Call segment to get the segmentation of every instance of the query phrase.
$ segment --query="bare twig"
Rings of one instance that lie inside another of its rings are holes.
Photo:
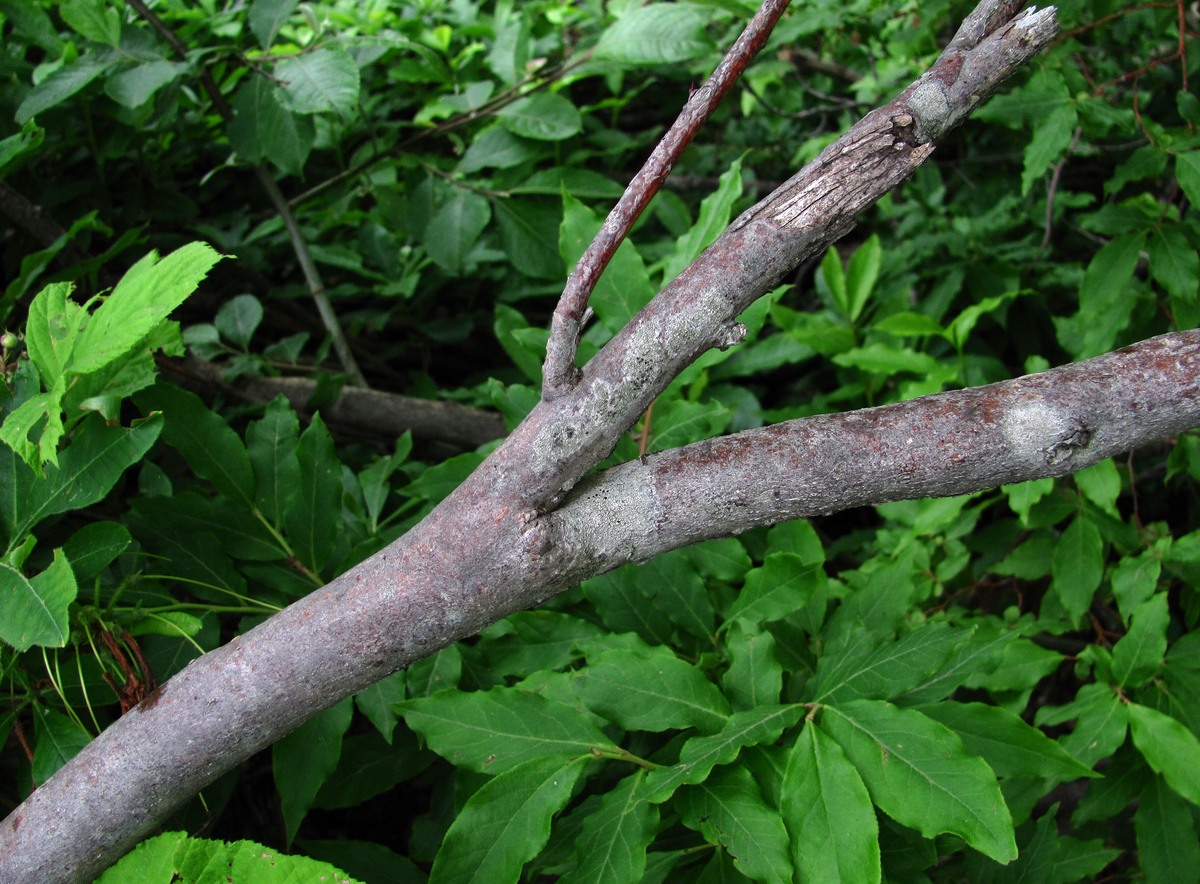
[[[586,321],[587,302],[603,271],[632,226],[666,179],[679,156],[715,110],[721,100],[761,49],[790,0],[766,0],[706,83],[692,94],[681,113],[629,185],[571,274],[553,315],[543,372],[543,398],[552,399],[570,391],[578,382],[581,374],[575,364],[580,334]]]
[[[354,385],[364,387],[368,386],[330,302],[323,282],[292,210],[269,171],[260,164],[254,164],[253,170],[275,209],[284,221],[292,246],[323,325],[330,336],[342,368]],[[135,9],[172,48],[182,58],[187,59],[187,48],[173,31],[141,0],[127,0],[128,5]],[[228,125],[234,120],[234,111],[205,67],[200,67],[199,81],[218,112]]]

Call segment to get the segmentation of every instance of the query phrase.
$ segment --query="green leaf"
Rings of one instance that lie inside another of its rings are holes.
[[[1147,882],[1151,884],[1171,884],[1195,879],[1200,863],[1200,847],[1192,807],[1159,777],[1150,777],[1140,794],[1134,819],[1138,859]]]
[[[255,75],[239,88],[232,102],[235,113],[234,119],[229,127],[230,142],[240,158],[247,163],[256,164],[267,159],[285,174],[300,175],[315,140],[315,130],[309,116],[289,112],[284,106],[282,90],[262,76]]]
[[[300,114],[312,114],[330,112],[347,117],[357,109],[360,86],[359,68],[347,51],[340,49],[319,49],[313,52],[285,57],[276,65],[275,76],[283,85],[283,100],[290,111]]]
[[[21,102],[13,116],[17,124],[23,126],[36,116],[66,101],[116,64],[118,59],[110,51],[101,55],[87,54],[77,60],[54,71],[30,90]]]
[[[1194,150],[1176,155],[1175,162],[1175,173],[1180,186],[1193,206],[1200,205],[1200,150]]]
[[[1079,514],[1062,534],[1055,549],[1052,565],[1051,591],[1056,594],[1073,623],[1077,623],[1089,607],[1103,576],[1103,542],[1098,528],[1092,520]]]
[[[193,242],[180,248],[160,260],[156,252],[150,252],[127,271],[113,291],[88,320],[75,344],[72,368],[80,374],[98,371],[131,351],[163,322],[196,288],[222,256],[205,243]]]
[[[1123,557],[1113,570],[1110,577],[1113,593],[1123,620],[1128,623],[1134,611],[1154,594],[1161,573],[1162,563],[1153,551],[1146,551],[1139,555]]]
[[[38,575],[28,579],[8,563],[0,561],[0,638],[20,651],[27,650],[35,644],[50,647],[65,647],[69,632],[68,609],[77,595],[77,584],[67,558],[61,549],[55,549],[52,564]]]
[[[253,0],[248,16],[250,27],[263,49],[268,49],[281,28],[299,4],[299,0]]]
[[[105,91],[114,101],[129,109],[141,108],[163,88],[177,80],[187,72],[188,68],[183,65],[159,59],[140,64],[109,77],[105,83]]]
[[[128,529],[120,523],[103,521],[85,525],[73,533],[62,549],[71,565],[71,569],[78,582],[85,583],[96,577],[130,545],[132,537]]]
[[[570,800],[575,785],[585,770],[582,758],[566,759],[560,755],[543,758],[534,758],[496,775],[470,797],[449,828],[439,850],[430,875],[431,881],[452,881],[517,882],[525,863],[537,856],[549,839],[551,818]]]
[[[1136,300],[1126,295],[1126,288],[1132,279],[1141,253],[1146,247],[1146,235],[1143,231],[1117,236],[1101,248],[1091,260],[1080,284],[1078,313],[1075,317],[1054,319],[1060,343],[1078,359],[1088,358],[1112,349],[1118,335],[1128,324]]]
[[[873,234],[858,247],[851,257],[846,268],[845,283],[847,299],[848,317],[852,323],[858,320],[875,286],[882,266],[883,251],[878,235]]]
[[[798,879],[804,881],[848,881],[877,882],[881,880],[881,861],[878,824],[869,793],[858,772],[836,741],[809,721],[803,729],[789,753],[781,794],[781,811],[791,834],[791,854]]]
[[[35,704],[32,708],[34,723],[34,753],[31,771],[34,783],[42,784],[80,752],[91,741],[91,735],[74,719],[61,712]]]
[[[1129,718],[1129,708],[1108,684],[1092,683],[1080,688],[1074,701],[1059,707],[1040,706],[1035,716],[1035,725],[1055,725],[1076,718],[1075,729],[1060,740],[1062,746],[1089,768],[1102,758],[1110,756],[1124,742]]]
[[[399,718],[394,709],[397,703],[403,702],[406,696],[406,686],[407,672],[402,670],[387,677],[355,695],[355,704],[367,719],[371,722],[382,737],[390,744]]]
[[[637,565],[636,570],[644,590],[649,593],[654,606],[662,610],[669,619],[690,634],[704,640],[711,640],[715,629],[715,611],[704,582],[689,563],[685,554],[677,550]]]
[[[710,843],[724,847],[734,859],[735,868],[755,881],[788,882],[792,880],[788,836],[779,812],[765,801],[758,785],[747,769],[730,767],[716,770],[705,782],[680,790],[673,804],[685,825],[703,834]]]
[[[275,783],[279,791],[286,832],[286,840],[289,846],[323,784],[337,767],[341,753],[343,737],[352,719],[353,705],[351,698],[346,698],[307,722],[275,744],[272,749],[272,760]]]
[[[1195,303],[1200,285],[1200,256],[1197,252],[1197,241],[1188,239],[1191,228],[1182,223],[1163,223],[1152,230],[1149,246],[1149,271],[1151,276],[1162,285],[1171,297],[1179,299],[1186,303]]]
[[[828,581],[821,563],[809,564],[799,555],[787,552],[775,552],[767,555],[762,566],[748,571],[742,590],[729,608],[726,622],[741,621],[751,624],[771,622],[783,619],[804,607],[818,590]]]
[[[318,413],[300,437],[296,449],[296,457],[299,461],[298,480],[295,497],[289,500],[290,506],[282,518],[288,540],[296,557],[317,573],[329,564],[337,547],[342,520],[340,502],[342,487],[341,473],[342,465],[336,454],[332,437]]]
[[[939,364],[934,358],[924,353],[917,352],[909,348],[900,348],[879,343],[874,343],[861,347],[856,347],[834,356],[831,360],[837,365],[855,368],[887,377],[900,372],[908,372],[918,374],[931,374],[937,371]]]
[[[38,477],[24,462],[17,460],[9,449],[0,447],[0,519],[7,531],[10,542],[23,538],[42,520],[56,514],[88,506],[100,500],[110,491],[126,468],[140,460],[158,437],[164,425],[161,416],[150,417],[129,429],[109,426],[97,415],[84,420],[75,431],[71,443],[60,453],[58,466],[46,466],[44,477]]]
[[[742,621],[736,621],[726,636],[726,647],[731,663],[722,678],[722,686],[734,709],[747,710],[762,705],[773,705],[779,703],[783,682],[783,668],[776,654],[776,642],[773,634]]]
[[[959,647],[970,640],[972,631],[954,629],[943,623],[932,623],[914,631],[895,642],[888,642],[864,654],[870,643],[854,641],[828,650],[819,660],[815,674],[807,689],[816,701],[836,703],[840,700],[862,697],[890,699],[927,682],[930,677],[941,671]]]
[[[1179,721],[1152,708],[1131,702],[1128,707],[1130,729],[1133,742],[1152,769],[1161,775],[1171,788],[1194,805],[1200,806],[1200,781],[1195,774],[1200,768],[1200,740]]]
[[[945,833],[956,834],[980,852],[1003,864],[1017,857],[1012,820],[992,770],[982,759],[968,754],[957,734],[913,709],[901,709],[881,701],[859,700],[824,709],[819,726],[837,741],[863,778],[875,804],[899,823],[916,829],[928,838]]]
[[[942,335],[946,332],[937,321],[927,315],[908,311],[904,311],[887,316],[871,324],[871,329],[901,337],[937,335]]]
[[[497,114],[502,124],[514,135],[541,141],[560,141],[571,137],[581,131],[582,119],[578,109],[566,98],[556,93],[541,91],[513,103],[501,109]]]
[[[586,817],[575,846],[580,865],[559,879],[562,884],[573,884],[587,882],[641,882],[646,866],[646,849],[657,833],[659,818],[658,808],[640,797],[644,774],[637,773],[627,777],[602,797],[598,808]]]
[[[647,776],[641,791],[647,801],[658,804],[668,799],[680,786],[702,782],[715,766],[732,762],[743,747],[774,742],[785,729],[795,724],[804,714],[804,707],[797,705],[762,706],[761,708],[732,713],[722,731],[712,735],[693,737],[684,744],[677,764],[652,770]]]
[[[743,192],[742,161],[739,156],[720,177],[717,189],[703,199],[696,221],[683,236],[675,240],[673,253],[665,260],[663,272],[663,285],[667,284],[695,260],[729,225],[733,207]]]
[[[73,289],[72,283],[54,283],[43,289],[30,304],[25,333],[28,354],[37,369],[44,387],[51,390],[63,378],[73,355],[80,330],[88,319],[86,311],[68,297]]]
[[[1121,490],[1121,477],[1112,458],[1105,460],[1074,474],[1074,480],[1081,493],[1101,510],[1110,515],[1119,518],[1116,502]]]
[[[679,659],[666,648],[657,647],[644,651],[615,650],[602,654],[575,675],[575,688],[579,697],[589,708],[628,730],[664,731],[669,729],[694,727],[705,733],[717,732],[725,723],[730,711],[728,703],[717,687],[697,669]]]
[[[571,707],[511,688],[495,688],[489,691],[468,693],[446,692],[408,701],[397,706],[409,726],[424,737],[430,748],[459,767],[497,775],[531,759],[554,755],[569,757],[589,755],[595,750],[617,751],[616,747],[587,718]]]
[[[263,319],[263,308],[259,299],[250,294],[242,294],[234,297],[222,305],[214,320],[214,324],[226,340],[238,347],[248,349],[253,334]]]
[[[1078,121],[1076,109],[1071,105],[1064,102],[1046,116],[1035,121],[1034,130],[1024,153],[1024,167],[1021,180],[1022,197],[1028,194],[1034,182],[1042,178],[1046,171],[1069,149]]]
[[[1167,646],[1166,634],[1170,619],[1166,593],[1160,593],[1143,602],[1132,615],[1132,622],[1126,634],[1112,649],[1112,671],[1118,685],[1123,688],[1134,688],[1142,686],[1154,676],[1163,660]]]
[[[110,7],[102,0],[64,0],[58,8],[64,22],[77,33],[89,40],[114,46],[119,45],[121,33],[121,18],[118,10]]]
[[[681,63],[698,57],[711,49],[712,44],[705,32],[712,13],[698,5],[680,2],[668,4],[653,4],[634,8],[603,32],[595,50],[595,58],[611,60],[631,65],[648,65],[661,66]]]
[[[246,431],[246,448],[253,472],[255,492],[255,504],[272,524],[278,526],[289,511],[289,501],[296,495],[300,482],[299,462],[296,452],[299,435],[299,421],[288,400],[281,395],[267,405],[262,419],[251,423]]]
[[[849,317],[850,308],[844,270],[840,254],[836,248],[831,247],[824,253],[818,272],[817,285],[818,289],[824,288],[827,292],[832,305],[844,317]]]
[[[547,204],[546,200],[511,198],[497,201],[494,208],[501,240],[509,261],[514,268],[525,275],[543,279],[562,280],[565,276],[565,269],[558,251],[558,232],[561,225],[561,212],[557,206]]]
[[[619,247],[598,282],[589,302],[599,319],[610,332],[615,333],[625,326],[631,318],[647,304],[655,293],[642,258],[630,241],[626,239]],[[591,210],[568,193],[563,193],[564,214],[559,243],[560,252],[567,266],[574,267],[602,224]]]
[[[1007,777],[1038,777],[1058,781],[1097,776],[1054,741],[1009,710],[980,703],[946,702],[920,707],[918,711],[956,732],[970,753],[982,757],[997,775]]]
[[[425,233],[425,245],[431,259],[441,268],[452,275],[460,275],[467,267],[469,254],[491,217],[491,208],[486,198],[464,188],[455,188],[448,199],[437,211],[431,219]]]
[[[241,439],[224,418],[209,409],[197,395],[165,382],[161,382],[154,387],[135,395],[135,400],[145,413],[162,412],[166,419],[162,440],[177,450],[197,476],[211,483],[226,499],[250,509],[254,501],[254,476],[249,457]]]

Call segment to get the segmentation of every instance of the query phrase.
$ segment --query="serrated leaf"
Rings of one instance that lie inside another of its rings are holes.
[[[1161,775],[1171,788],[1194,805],[1200,806],[1200,781],[1195,774],[1200,768],[1200,740],[1178,720],[1152,708],[1131,702],[1128,706],[1130,732],[1135,746],[1154,770]]]
[[[320,572],[331,560],[337,546],[341,516],[340,498],[342,488],[341,475],[342,465],[336,454],[332,437],[318,413],[300,437],[296,447],[296,456],[299,462],[298,486],[282,521],[294,554],[315,572]]]
[[[135,395],[135,400],[146,413],[161,411],[166,419],[162,439],[181,454],[196,475],[209,482],[229,500],[249,508],[254,504],[254,476],[248,455],[240,437],[224,419],[208,408],[198,396],[174,385],[163,382]]]
[[[214,320],[214,324],[226,340],[240,348],[247,349],[254,332],[262,321],[264,313],[261,302],[254,295],[242,294],[234,297],[222,305]]]
[[[161,415],[140,422],[130,429],[109,426],[96,415],[84,420],[75,430],[71,443],[60,453],[58,465],[46,466],[44,476],[39,477],[7,448],[0,448],[0,521],[4,524],[10,540],[25,536],[42,520],[56,514],[85,507],[100,500],[109,492],[126,469],[141,459],[153,444],[163,427]]]
[[[279,791],[286,832],[286,842],[290,844],[321,787],[336,768],[341,754],[342,740],[352,718],[353,706],[351,698],[345,698],[335,705],[314,717],[272,747],[272,758],[275,783]]]
[[[285,174],[300,175],[315,141],[315,130],[311,119],[307,116],[290,112],[283,106],[281,89],[262,76],[255,76],[241,85],[232,101],[235,115],[229,127],[230,142],[240,159],[254,165],[266,159]]]
[[[491,208],[486,198],[463,188],[455,188],[446,201],[436,212],[428,224],[425,234],[425,245],[431,259],[446,272],[455,275],[462,273],[466,267],[468,254],[491,218]]]
[[[571,707],[514,689],[495,688],[489,691],[468,693],[446,692],[408,701],[397,706],[409,726],[424,737],[430,748],[459,767],[494,774],[508,770],[528,760],[552,755],[571,757],[591,754],[594,749],[617,751],[616,747],[587,718]]]
[[[822,563],[807,564],[802,556],[787,552],[776,552],[768,554],[761,566],[748,572],[742,589],[730,608],[727,617],[728,621],[742,620],[747,623],[763,623],[781,620],[804,607],[818,589],[825,585],[827,580]]]
[[[1112,669],[1114,677],[1122,688],[1134,688],[1142,686],[1155,674],[1163,660],[1167,645],[1167,630],[1170,618],[1166,593],[1160,593],[1143,602],[1133,613],[1129,630],[1115,645],[1112,652]]]
[[[1146,880],[1152,884],[1167,884],[1195,879],[1200,863],[1200,847],[1193,812],[1185,801],[1159,777],[1150,777],[1140,794],[1134,820],[1138,859]]]
[[[153,250],[129,269],[112,292],[89,319],[76,340],[72,368],[81,374],[97,371],[128,353],[167,318],[196,288],[222,256],[205,243],[193,242],[180,248],[160,260]]]
[[[854,643],[836,648],[821,657],[808,690],[816,701],[836,704],[840,700],[862,697],[889,699],[916,687],[941,670],[957,649],[970,640],[971,631],[952,629],[946,624],[935,622],[915,631],[896,641],[886,643],[863,655],[863,644]]]
[[[595,51],[596,57],[634,65],[670,65],[690,60],[708,51],[712,44],[705,33],[711,13],[699,6],[681,2],[668,4],[653,4],[633,9],[603,32]]]
[[[1189,303],[1195,303],[1200,287],[1200,256],[1197,252],[1197,243],[1189,238],[1190,229],[1185,223],[1163,223],[1151,230],[1149,248],[1149,273],[1173,297]]]
[[[559,878],[563,884],[606,881],[641,881],[646,867],[646,849],[657,833],[659,818],[658,808],[640,797],[644,774],[638,773],[624,779],[614,788],[603,795],[598,808],[585,818],[576,846],[579,863],[575,869]]]
[[[340,49],[320,49],[309,53],[289,56],[279,61],[275,71],[276,79],[282,82],[287,107],[294,113],[311,114],[330,112],[346,116],[357,109],[360,86],[360,76],[358,66],[347,51]]]
[[[776,641],[771,633],[738,621],[729,631],[726,638],[726,647],[731,663],[722,677],[722,688],[736,710],[747,710],[763,705],[773,705],[779,703],[783,682],[783,667],[775,653]]]
[[[113,100],[127,108],[134,109],[142,107],[163,88],[181,77],[187,70],[186,66],[160,59],[143,63],[107,78],[105,85],[105,91]]]
[[[55,107],[70,98],[112,67],[118,62],[118,57],[109,51],[101,55],[86,54],[73,63],[61,67],[39,82],[27,93],[14,114],[15,123],[22,126],[38,115]]]
[[[1031,726],[1009,710],[980,703],[947,702],[920,707],[918,711],[958,733],[968,751],[985,759],[996,774],[1002,776],[1040,777],[1057,781],[1098,776],[1039,730]]]
[[[781,811],[791,834],[791,855],[798,878],[803,881],[851,881],[876,882],[881,880],[881,861],[878,825],[871,799],[863,780],[838,743],[810,722],[803,729],[789,753],[781,794]]]
[[[713,735],[693,737],[684,744],[677,764],[650,771],[640,792],[648,802],[659,803],[668,799],[680,786],[701,782],[706,779],[713,767],[733,761],[743,747],[772,742],[787,728],[795,724],[804,714],[804,707],[799,705],[765,706],[732,714],[721,731]]]
[[[34,783],[43,783],[81,751],[91,741],[91,735],[73,718],[59,711],[34,704],[32,708],[34,723],[34,751],[31,771]]]
[[[470,797],[449,828],[436,857],[430,876],[431,881],[478,881],[495,882],[518,881],[524,864],[538,855],[549,839],[551,818],[570,800],[574,787],[585,769],[582,758],[549,757],[531,759],[492,778]]]
[[[1078,622],[1089,607],[1103,576],[1103,542],[1097,527],[1092,520],[1079,514],[1062,534],[1055,549],[1052,567],[1051,591],[1055,593],[1073,622]]]
[[[575,687],[579,697],[589,708],[626,729],[658,732],[671,729],[694,727],[705,733],[717,732],[725,723],[730,711],[728,703],[717,687],[698,670],[679,659],[666,648],[657,647],[644,651],[615,650],[601,655],[575,675]]]
[[[299,4],[299,0],[253,0],[248,15],[250,27],[263,49],[269,48],[280,29]]]
[[[27,650],[34,645],[49,647],[65,647],[69,632],[68,607],[76,599],[77,585],[68,560],[61,549],[55,549],[52,564],[33,578],[27,578],[18,570],[5,562],[0,562],[0,639],[20,651]]]
[[[928,838],[945,833],[956,834],[976,849],[1000,863],[1010,862],[1017,854],[1012,820],[993,771],[980,758],[967,754],[959,737],[947,728],[914,710],[898,708],[882,701],[858,700],[825,708],[819,726],[837,741],[862,777],[875,804],[899,823],[916,829]]]
[[[299,436],[299,420],[287,399],[281,395],[266,406],[263,418],[250,424],[246,433],[246,449],[253,471],[256,505],[271,523],[278,526],[289,509],[288,502],[296,495],[299,484],[299,462],[296,453]]]
[[[496,202],[495,211],[502,244],[512,266],[523,274],[544,279],[562,279],[565,275],[565,269],[558,251],[558,231],[561,225],[561,212],[558,207],[549,205],[543,200],[512,198]]]
[[[37,369],[44,387],[51,390],[62,377],[71,360],[80,330],[87,318],[87,312],[69,297],[73,289],[72,283],[55,283],[46,287],[35,297],[30,305],[25,332],[26,343],[29,356]]]
[[[572,137],[582,130],[582,118],[579,111],[571,101],[556,93],[542,91],[512,103],[496,113],[502,124],[514,135],[541,141],[560,141]]]
[[[1076,720],[1074,730],[1059,741],[1065,749],[1089,767],[1102,758],[1110,756],[1124,742],[1129,718],[1129,708],[1108,684],[1093,683],[1083,686],[1078,692],[1075,700],[1060,707],[1040,707],[1034,717],[1037,725],[1056,725],[1072,719]]]
[[[747,769],[728,767],[714,772],[705,782],[680,790],[673,804],[685,825],[702,833],[709,842],[724,847],[734,859],[735,867],[754,881],[787,882],[792,881],[788,835],[778,811],[766,802],[758,785]]]

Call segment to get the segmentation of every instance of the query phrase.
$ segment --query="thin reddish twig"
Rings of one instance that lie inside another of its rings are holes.
[[[543,398],[551,399],[573,389],[581,374],[575,364],[576,353],[590,295],[606,266],[634,223],[665,181],[677,159],[765,43],[790,0],[764,0],[763,4],[705,84],[694,92],[677,119],[634,178],[571,274],[553,316],[543,372]]]

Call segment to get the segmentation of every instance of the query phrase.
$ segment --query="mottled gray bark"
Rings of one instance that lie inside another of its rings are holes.
[[[514,611],[535,606],[577,579],[701,539],[744,530],[756,524],[898,497],[953,493],[1078,469],[1101,457],[1197,424],[1197,333],[1167,336],[1088,363],[1020,381],[841,416],[817,418],[703,443],[611,470],[574,489],[681,369],[710,347],[730,347],[741,338],[736,316],[792,268],[849,230],[857,214],[905,178],[931,152],[933,144],[1056,33],[1052,9],[1014,16],[1018,4],[984,0],[932,70],[888,105],[873,112],[793,179],[745,215],[584,367],[579,385],[537,408],[469,479],[409,534],[340,578],[246,634],[195,661],[105,732],[0,824],[0,882],[86,881],[119,857],[179,804],[228,769],[338,700]]]

